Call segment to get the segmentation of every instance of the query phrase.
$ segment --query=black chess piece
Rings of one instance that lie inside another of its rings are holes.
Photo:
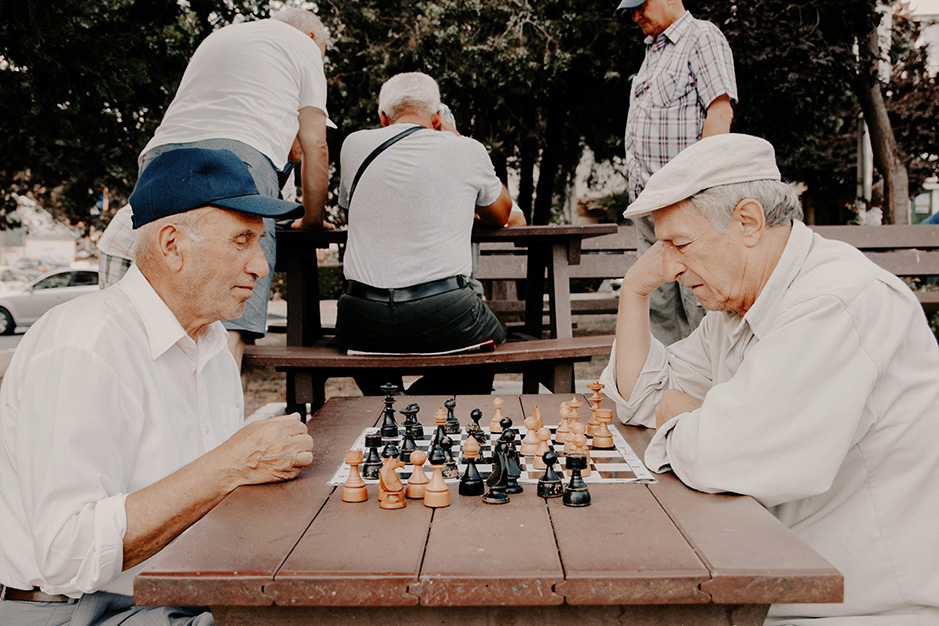
[[[454,411],[456,404],[455,398],[452,397],[445,401],[444,405],[447,411],[447,419],[444,428],[444,432],[449,435],[460,433],[460,425],[459,421],[456,417]]]
[[[506,457],[507,445],[504,441],[499,441],[494,448],[492,462],[493,468],[490,476],[486,479],[486,483],[489,487],[489,491],[483,495],[482,499],[484,503],[493,504],[502,504],[511,501],[505,490],[508,484],[507,462]]]
[[[586,468],[588,463],[586,455],[581,453],[573,453],[567,455],[567,468],[571,475],[570,481],[563,493],[563,504],[567,506],[576,507],[582,507],[591,505],[591,498],[586,485],[581,475],[581,471]]]
[[[405,408],[400,411],[405,417],[403,425],[406,429],[409,425],[411,427],[413,436],[415,440],[423,438],[424,434],[423,428],[417,417],[420,408],[417,403],[411,403]]]
[[[464,473],[461,477],[458,489],[459,494],[465,496],[479,496],[484,494],[485,490],[485,484],[478,471],[476,458],[466,458],[464,454],[464,462],[466,466]]]
[[[393,407],[395,400],[394,396],[392,395],[393,391],[397,390],[397,386],[387,383],[380,388],[387,394],[384,400],[385,406],[383,413],[383,423],[380,430],[382,437],[386,439],[393,438],[398,436],[398,428],[394,416],[395,411]]]
[[[499,438],[509,443],[514,443],[516,434],[515,430],[511,428],[513,424],[513,420],[508,417],[503,417],[499,422],[502,429],[502,436]]]
[[[519,456],[517,447],[515,443],[516,439],[516,435],[515,430],[510,427],[506,427],[505,420],[502,420],[503,432],[500,443],[504,442],[506,445],[507,481],[506,494],[517,494],[523,492],[523,488],[518,482],[521,475],[521,468],[519,464]]]
[[[558,456],[554,450],[549,450],[542,455],[543,460],[547,466],[543,476],[539,479],[537,487],[537,496],[544,498],[550,498],[561,497],[564,491],[561,479],[553,467],[558,460]]]
[[[416,441],[414,436],[413,425],[406,425],[404,429],[404,435],[400,449],[399,458],[406,463],[410,463],[410,457],[412,452],[417,449]]]
[[[443,451],[445,458],[445,466],[442,471],[442,474],[445,479],[452,478],[459,478],[459,470],[451,451],[453,443],[449,436],[443,435],[438,445],[439,448]]]
[[[366,456],[361,467],[361,474],[364,479],[371,480],[377,480],[379,477],[379,473],[382,466],[382,459],[378,453],[378,449],[382,444],[382,439],[380,433],[376,433],[366,434],[365,443],[367,450]]]
[[[471,434],[475,437],[478,443],[482,446],[487,443],[487,438],[485,432],[479,424],[480,419],[482,419],[482,411],[478,408],[474,408],[470,414],[471,419],[473,423],[467,426],[468,432],[471,427],[472,429]]]
[[[399,457],[400,449],[395,439],[391,439],[386,441],[383,449],[381,453],[381,458],[386,459],[389,457]]]

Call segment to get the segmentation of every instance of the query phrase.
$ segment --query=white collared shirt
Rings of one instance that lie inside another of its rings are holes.
[[[674,388],[704,400],[702,408],[674,417],[655,433],[644,458],[652,471],[673,470],[686,485],[704,492],[733,492],[751,495],[845,575],[844,604],[773,605],[767,624],[823,624],[807,617],[875,615],[881,618],[863,624],[939,624],[939,535],[934,528],[939,515],[939,349],[917,300],[903,282],[875,265],[849,245],[821,238],[796,221],[781,260],[752,307],[743,318],[734,313],[709,312],[699,328],[687,338],[666,348],[653,338],[650,353],[628,402],[616,393],[614,357],[601,378],[623,422],[655,427],[654,409],[665,389]],[[833,623],[855,623],[850,617]]]
[[[131,595],[133,577],[145,564],[122,573],[122,543],[126,528],[125,497],[165,477],[223,442],[243,425],[243,395],[237,368],[227,346],[227,334],[220,322],[208,324],[193,341],[135,265],[118,285],[56,307],[36,323],[19,343],[0,390],[0,583],[21,589],[41,588],[45,593],[73,595],[101,590]]]

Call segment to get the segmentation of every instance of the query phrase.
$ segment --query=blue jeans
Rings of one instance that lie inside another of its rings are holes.
[[[76,604],[5,601],[0,602],[0,624],[14,626],[215,626],[215,619],[206,607],[141,607],[133,605],[133,597],[103,592],[84,594]]]

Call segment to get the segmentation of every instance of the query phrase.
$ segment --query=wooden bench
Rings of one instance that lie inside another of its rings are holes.
[[[813,230],[825,238],[843,241],[856,247],[875,263],[902,278],[939,278],[939,225],[885,225],[881,226],[811,226]],[[486,285],[490,299],[488,303],[497,313],[509,319],[524,312],[525,303],[515,295],[514,281],[525,279],[525,260],[511,246],[500,243],[483,243],[481,247],[480,264],[475,276]],[[620,279],[637,258],[637,236],[633,226],[620,226],[617,233],[583,241],[580,264],[570,267],[571,279]],[[618,306],[617,292],[572,294],[571,311],[573,315],[615,314]],[[916,295],[926,312],[939,310],[939,290],[916,290]]]

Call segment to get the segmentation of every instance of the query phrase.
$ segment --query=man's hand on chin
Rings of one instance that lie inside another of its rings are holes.
[[[656,408],[656,427],[658,428],[677,415],[695,410],[703,404],[703,401],[699,399],[675,389],[669,389],[664,392],[662,399]]]

